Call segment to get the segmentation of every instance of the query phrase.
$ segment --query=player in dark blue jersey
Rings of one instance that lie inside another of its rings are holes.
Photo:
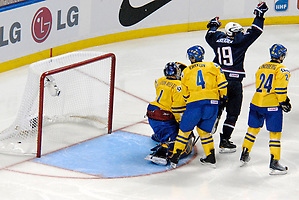
[[[245,54],[250,45],[262,34],[264,22],[264,14],[268,9],[266,3],[262,1],[254,10],[255,17],[251,27],[244,32],[243,28],[240,24],[233,22],[229,22],[225,27],[225,33],[217,30],[221,25],[218,17],[211,19],[207,26],[209,29],[206,35],[206,41],[211,46],[215,53],[215,57],[213,62],[218,63],[221,67],[228,81],[228,87],[226,107],[227,116],[223,125],[222,133],[220,133],[220,142],[219,147],[221,153],[230,152],[236,152],[236,146],[230,139],[241,110],[243,95],[242,81],[245,76],[244,64]],[[219,108],[218,116],[213,131],[214,132],[216,131],[220,117],[224,108],[225,107]]]

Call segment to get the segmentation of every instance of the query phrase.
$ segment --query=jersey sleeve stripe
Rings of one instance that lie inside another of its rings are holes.
[[[286,88],[275,88],[275,90],[287,90],[287,86]]]
[[[183,111],[171,111],[174,113],[182,113],[186,110],[181,110]]]
[[[172,107],[170,108],[174,110],[179,109],[185,109],[186,107],[187,106],[184,106],[180,107]]]
[[[287,92],[288,91],[284,92],[276,92],[276,94],[286,94]]]
[[[253,27],[261,31],[262,33],[263,31],[263,29],[257,25],[253,24],[252,23],[252,27]]]
[[[217,86],[220,87],[224,88],[227,87],[228,82],[226,81],[221,83]],[[225,86],[221,86],[224,85],[225,84]]]

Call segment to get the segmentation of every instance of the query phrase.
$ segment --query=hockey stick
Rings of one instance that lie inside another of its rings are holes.
[[[194,135],[194,140],[192,144],[193,147],[197,142],[200,137],[198,136],[197,135],[196,139]]]
[[[191,135],[190,134],[189,139],[190,137],[191,136],[193,139],[192,146],[194,146],[197,142],[200,137],[198,134],[197,138],[192,130]]]
[[[218,110],[218,112],[217,117],[214,124],[213,128],[211,132],[211,134],[215,134],[215,133],[217,130],[221,116],[224,109],[224,107]]]

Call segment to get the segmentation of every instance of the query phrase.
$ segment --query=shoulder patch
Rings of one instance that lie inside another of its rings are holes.
[[[284,73],[290,73],[289,69],[285,68],[280,68],[281,72]]]
[[[175,88],[178,90],[176,91],[181,92],[181,86],[179,86]]]

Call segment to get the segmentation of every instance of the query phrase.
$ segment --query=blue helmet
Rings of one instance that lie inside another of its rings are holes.
[[[181,73],[181,71],[177,64],[174,62],[170,62],[166,64],[164,70],[164,75],[167,76],[174,76],[178,79],[180,79]]]
[[[198,45],[191,47],[187,50],[187,53],[190,61],[193,58],[195,58],[195,61],[198,62],[203,60],[204,58],[205,51],[204,51],[203,47],[202,47]]]
[[[283,59],[286,55],[287,50],[283,45],[279,44],[275,44],[270,48],[270,52],[271,58],[274,58],[279,59],[282,55],[283,57]]]

